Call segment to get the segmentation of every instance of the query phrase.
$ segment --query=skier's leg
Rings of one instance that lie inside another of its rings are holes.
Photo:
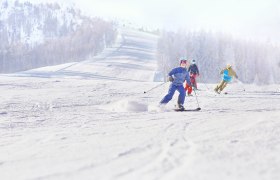
[[[191,74],[190,76],[191,86],[194,86],[195,80],[194,74]]]
[[[183,105],[185,100],[186,93],[184,87],[182,86],[178,86],[177,89],[179,92],[178,104],[181,105]]]
[[[225,80],[223,84],[224,85],[220,88],[221,90],[219,91],[223,91],[223,90],[227,85],[228,84]]]
[[[224,85],[226,82],[227,81],[222,80],[218,88],[218,94],[219,92],[220,94],[223,89]]]
[[[223,81],[221,81],[220,84],[218,84],[214,90],[217,92],[219,92],[219,90],[223,83]]]
[[[188,91],[188,95],[191,95],[192,91],[192,86],[189,86]]]
[[[168,94],[160,101],[160,104],[167,104],[172,98],[175,92],[176,88],[177,87],[171,84],[169,88]]]
[[[192,92],[192,87],[190,85],[186,84],[185,89],[185,91],[188,91],[188,95],[190,95]]]
[[[219,83],[214,89],[214,91],[218,92],[219,87]]]

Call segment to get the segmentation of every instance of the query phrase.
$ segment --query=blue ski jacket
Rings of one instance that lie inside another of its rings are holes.
[[[183,85],[184,81],[186,80],[188,84],[191,84],[190,80],[189,73],[186,68],[181,67],[177,67],[177,68],[172,69],[169,73],[168,75],[173,77],[174,79],[174,81],[172,83],[173,85],[178,86]]]
[[[225,70],[223,74],[223,79],[224,81],[229,82],[232,80],[232,76],[229,76],[229,74],[228,70]]]
[[[233,76],[237,78],[239,77],[237,76],[235,71],[231,68],[229,69],[226,68],[224,69],[219,73],[223,74],[223,80],[227,82],[230,82],[232,80]]]

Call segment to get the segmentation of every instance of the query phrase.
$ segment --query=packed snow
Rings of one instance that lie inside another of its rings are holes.
[[[158,103],[168,91],[169,83],[156,82],[157,63],[156,58],[157,36],[151,34],[130,29],[123,29],[115,46],[107,49],[99,56],[83,61],[42,68],[14,74],[0,75],[0,81],[1,101],[0,106],[0,176],[2,180],[82,179],[107,180],[111,179],[130,180],[152,180],[156,179],[167,180],[173,179],[204,180],[215,180],[219,179],[234,180],[238,179],[243,180],[275,180],[280,179],[280,124],[279,120],[280,110],[280,98],[279,85],[262,86],[252,85],[246,85],[241,82],[234,82],[225,89],[228,94],[214,94],[213,89],[215,84],[198,84],[197,103],[195,96],[186,97],[185,108],[190,109],[202,107],[201,112],[176,112],[172,110],[177,100],[178,94],[164,107],[159,107]],[[149,90],[159,85],[159,87],[150,91]]]

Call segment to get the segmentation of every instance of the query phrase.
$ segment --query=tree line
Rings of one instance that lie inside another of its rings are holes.
[[[227,63],[232,64],[234,68],[237,72],[240,80],[245,83],[267,84],[280,83],[280,77],[279,73],[280,67],[280,51],[279,46],[268,42],[267,43],[263,43],[250,40],[242,40],[234,38],[230,35],[203,31],[191,32],[180,31],[176,32],[171,32],[163,31],[160,36],[158,43],[158,65],[159,71],[163,72],[163,74],[167,74],[171,68],[178,66],[178,59],[181,57],[185,57],[190,60],[195,59],[200,69],[201,73],[200,82],[214,83],[220,80],[220,71]]]
[[[35,5],[28,2],[21,3],[17,1],[10,3],[6,0],[1,5],[0,24],[0,73],[8,73],[20,71],[44,66],[53,65],[69,62],[85,60],[88,56],[93,56],[101,52],[104,48],[112,45],[116,39],[117,31],[114,23],[112,22],[105,21],[99,18],[92,18],[81,15],[80,11],[71,7],[63,8],[57,4],[37,4]]]

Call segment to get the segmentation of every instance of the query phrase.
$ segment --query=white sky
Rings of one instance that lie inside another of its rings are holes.
[[[79,7],[85,10],[88,14],[106,17],[127,19],[144,25],[175,30],[175,29],[184,28],[194,30],[202,29],[206,30],[219,31],[236,35],[243,37],[250,37],[257,38],[261,40],[265,40],[270,39],[271,41],[280,40],[280,0],[90,0],[57,0],[59,1],[74,2]]]

